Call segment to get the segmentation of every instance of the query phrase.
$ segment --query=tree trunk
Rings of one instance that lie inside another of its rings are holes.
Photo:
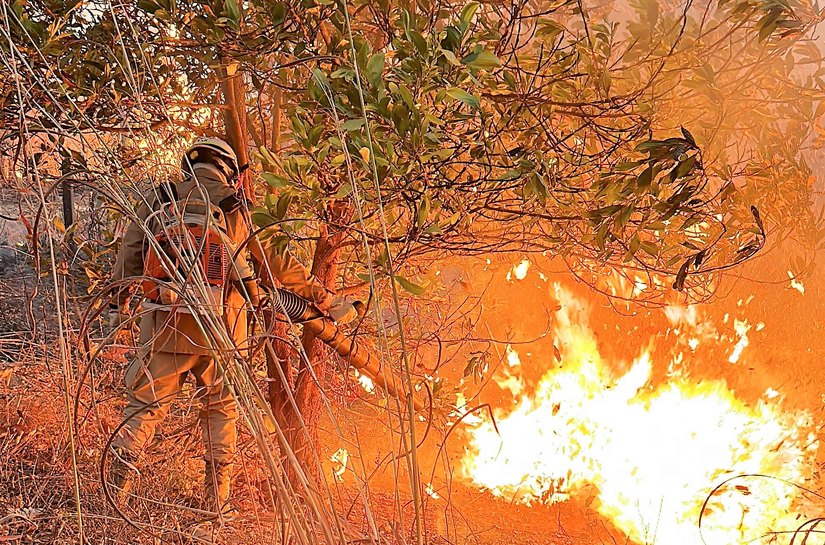
[[[279,339],[286,339],[288,334],[288,327],[283,321],[276,319],[272,312],[268,312],[265,318],[266,322],[265,326],[268,335],[272,337],[268,342],[265,353],[267,367],[268,385],[268,398],[271,409],[278,425],[283,430],[289,430],[294,423],[294,413],[288,393],[295,387],[295,373],[290,362],[290,356],[292,352],[288,343]]]
[[[295,415],[291,415],[294,420],[290,426],[288,436],[293,450],[304,471],[315,483],[319,483],[323,476],[318,473],[318,430],[323,408],[321,388],[327,384],[328,368],[319,362],[319,353],[323,348],[314,337],[305,332],[302,342],[315,375],[314,378],[305,363],[301,365],[296,378],[295,396],[298,408],[307,430],[302,428]],[[344,236],[344,232],[329,233],[326,227],[322,226],[319,239],[315,249],[311,273],[329,288],[333,287],[338,273],[338,261]],[[334,217],[334,223],[345,223],[345,219],[351,212],[347,203],[337,203],[332,206],[331,213]]]
[[[242,74],[237,72],[237,65],[229,63],[224,68],[220,83],[226,107],[223,111],[223,115],[227,142],[231,145],[237,154],[239,166],[248,165],[249,157],[247,148],[248,136],[246,121],[246,93]],[[248,199],[252,199],[251,181],[245,172],[240,179]]]

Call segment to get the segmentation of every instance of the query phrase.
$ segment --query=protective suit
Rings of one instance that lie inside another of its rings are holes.
[[[189,373],[194,376],[201,405],[200,418],[207,464],[207,493],[220,504],[225,504],[228,498],[229,477],[236,441],[237,407],[217,361],[222,359],[194,316],[181,308],[147,303],[140,321],[140,345],[137,356],[128,368],[125,378],[128,402],[124,412],[125,424],[113,444],[117,457],[133,458],[151,441],[156,427],[165,416]],[[263,285],[278,283],[324,309],[332,304],[331,294],[290,254],[255,239],[249,244],[250,229],[243,210],[239,208],[225,214],[227,233],[236,246],[249,248],[237,254],[222,318],[235,346],[218,349],[244,352],[248,343],[246,309],[243,283],[254,275],[247,263],[247,256]],[[191,167],[191,175],[176,185],[179,200],[207,198],[216,206],[236,196],[226,171],[213,164],[196,162]],[[132,223],[126,232],[113,271],[114,281],[143,275],[147,243],[145,232],[138,223]],[[140,206],[138,217],[146,224],[157,204]],[[124,290],[119,297],[121,305],[125,305],[130,294]],[[114,474],[114,485],[124,485],[126,479]]]

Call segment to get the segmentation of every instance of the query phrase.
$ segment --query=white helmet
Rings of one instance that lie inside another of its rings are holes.
[[[192,163],[197,162],[199,158],[198,150],[206,150],[222,159],[235,175],[239,174],[239,168],[237,155],[229,143],[219,138],[198,137],[186,151],[184,162],[185,161]]]

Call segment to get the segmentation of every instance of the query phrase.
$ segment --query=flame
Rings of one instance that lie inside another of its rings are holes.
[[[747,334],[751,327],[745,319],[741,321],[734,319],[734,329],[739,339],[734,347],[733,351],[729,357],[729,363],[733,364],[738,362],[743,350],[749,345],[749,340]]]
[[[342,447],[337,450],[329,459],[333,465],[332,471],[333,475],[338,481],[342,480],[344,474],[347,468],[349,454],[347,449]]]
[[[524,504],[561,502],[575,496],[585,500],[592,496],[592,506],[636,543],[701,544],[697,523],[702,505],[715,485],[738,474],[761,473],[800,483],[811,475],[817,446],[808,413],[783,413],[774,402],[762,400],[751,406],[736,397],[723,381],[693,382],[682,376],[660,385],[651,385],[653,362],[649,352],[639,355],[624,374],[615,374],[601,356],[593,333],[586,324],[587,308],[556,284],[556,296],[562,307],[556,313],[555,337],[562,353],[562,368],[549,370],[531,392],[526,388],[515,396],[515,407],[495,412],[496,424],[483,419],[467,427],[468,445],[461,462],[461,476],[495,495]],[[708,503],[702,530],[705,543],[738,543],[761,536],[769,530],[795,528],[796,491],[778,480],[767,479],[721,488]]]
[[[508,344],[505,350],[505,357],[508,367],[502,370],[502,376],[496,376],[494,379],[499,387],[503,390],[509,391],[512,395],[517,396],[522,392],[525,386],[524,382],[521,377],[512,373],[510,369],[519,367],[521,363],[519,354]]]
[[[356,378],[358,382],[364,390],[368,393],[373,393],[375,390],[375,386],[373,380],[368,376],[357,371],[358,370],[353,369]]]
[[[519,355],[516,351],[512,349],[511,345],[507,344],[505,352],[506,358],[508,365],[512,368],[521,365],[521,363]]]
[[[803,283],[797,280],[796,279],[796,275],[791,271],[787,271],[790,281],[790,287],[798,291],[799,293],[804,295],[805,291],[805,287]]]
[[[512,277],[514,277],[518,280],[522,280],[526,277],[528,272],[531,265],[530,261],[524,258],[521,262],[513,266],[511,270],[507,273],[506,277],[508,281],[512,281]]]
[[[475,413],[468,413],[468,409],[466,396],[461,391],[456,393],[455,409],[448,415],[450,419],[450,425],[452,425],[459,419],[466,423],[473,425],[479,424],[484,420]]]
[[[634,277],[633,289],[632,293],[634,296],[642,293],[648,288],[648,284],[642,279],[638,276]]]

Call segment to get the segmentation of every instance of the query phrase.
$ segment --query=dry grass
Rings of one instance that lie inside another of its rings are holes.
[[[67,440],[67,422],[61,389],[42,359],[31,358],[3,368],[4,380],[0,390],[0,509],[0,541],[44,544],[74,542],[78,533],[71,464]],[[206,519],[199,510],[203,472],[196,407],[186,401],[191,398],[192,391],[185,391],[169,416],[160,427],[155,441],[139,462],[140,474],[136,481],[135,496],[123,511],[133,522],[159,536],[163,543],[196,543],[189,536]],[[120,392],[119,377],[122,373],[123,361],[106,360],[107,374],[96,377],[97,402],[92,408],[85,399],[78,426],[78,455],[84,532],[89,543],[157,543],[157,539],[131,528],[105,500],[100,483],[100,461],[107,434],[120,422]],[[251,435],[241,430],[237,470],[233,493],[233,511],[222,534],[223,543],[273,543],[273,537],[280,534],[281,518],[268,509],[267,475]],[[353,489],[341,488],[336,491],[345,525],[354,543],[363,538],[367,525],[366,514]],[[385,543],[405,542],[397,523],[390,519],[394,503],[393,494],[381,491],[372,497],[371,506]],[[412,509],[406,516],[406,529],[411,527]]]

